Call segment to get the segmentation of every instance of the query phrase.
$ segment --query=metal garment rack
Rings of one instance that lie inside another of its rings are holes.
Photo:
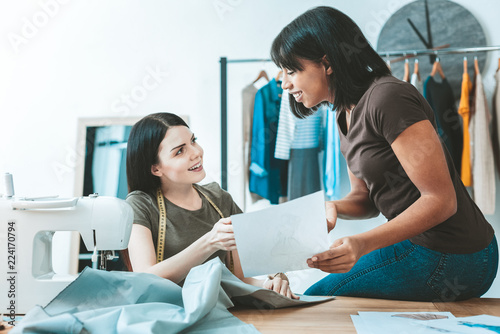
[[[227,190],[227,138],[227,72],[228,64],[235,63],[271,62],[271,59],[262,58],[246,59],[229,59],[226,57],[220,57],[220,72],[221,94],[221,108],[220,112],[221,128],[221,185],[222,189]],[[500,46],[487,46],[485,47],[457,48],[450,48],[437,50],[429,49],[416,50],[396,51],[388,51],[378,52],[381,57],[407,57],[409,58],[424,55],[436,55],[436,56],[452,54],[459,54],[483,52],[495,51],[500,50]]]

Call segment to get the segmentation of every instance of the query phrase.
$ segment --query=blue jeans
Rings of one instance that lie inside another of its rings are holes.
[[[487,292],[496,276],[498,265],[498,248],[495,236],[489,246],[478,252],[470,254],[454,254],[442,253],[414,244],[408,240],[372,252],[360,258],[353,268],[348,273],[336,274],[330,274],[310,287],[305,293],[307,295],[352,296],[415,301],[458,301],[480,296]]]

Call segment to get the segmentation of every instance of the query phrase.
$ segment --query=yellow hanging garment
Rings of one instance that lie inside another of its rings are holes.
[[[467,60],[468,59],[464,58],[464,70],[462,82],[461,95],[459,107],[458,112],[461,116],[463,120],[463,147],[461,169],[461,179],[465,186],[471,186],[472,184],[471,166],[470,153],[470,137],[469,130],[470,110],[469,97],[472,86],[467,70]]]

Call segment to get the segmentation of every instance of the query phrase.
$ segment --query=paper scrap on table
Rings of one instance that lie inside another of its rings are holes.
[[[438,330],[442,333],[449,333],[478,334],[483,333],[487,334],[500,333],[500,317],[482,314],[484,315],[454,318],[443,321],[433,320],[425,322],[426,326]]]
[[[357,315],[351,315],[351,319],[355,327],[358,334],[377,334],[400,333],[436,334],[441,333],[439,330],[431,328],[426,325],[430,320],[427,319],[435,319],[446,320],[455,318],[453,314],[449,312],[364,312],[360,311]]]
[[[255,276],[274,273],[305,269],[309,269],[306,261],[313,255],[326,251],[329,247],[325,210],[324,192],[320,191],[315,193],[258,211],[231,216],[237,248],[245,277]]]

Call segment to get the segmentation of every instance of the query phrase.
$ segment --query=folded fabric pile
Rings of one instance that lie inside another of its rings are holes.
[[[109,272],[86,268],[78,278],[45,307],[38,306],[29,311],[24,318],[10,333],[175,333],[183,332],[210,333],[259,333],[253,325],[244,323],[230,313],[227,309],[238,303],[264,309],[280,308],[323,301],[332,298],[301,296],[301,300],[292,300],[269,290],[246,284],[234,276],[222,263],[218,257],[208,262],[192,269],[186,278],[183,288],[172,282],[152,274],[123,272]]]

